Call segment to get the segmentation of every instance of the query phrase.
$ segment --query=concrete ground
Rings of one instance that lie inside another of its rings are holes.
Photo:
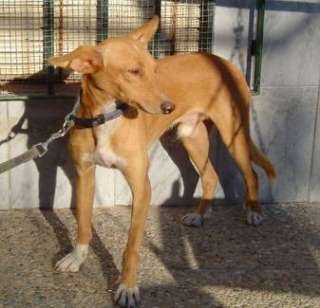
[[[185,227],[178,222],[180,218],[189,208],[154,208],[150,211],[141,256],[141,267],[139,278],[143,302],[141,307],[310,307],[320,307],[320,204],[286,204],[266,207],[267,218],[262,226],[258,227],[247,226],[244,222],[244,214],[239,206],[214,206],[212,217],[206,220],[204,227],[199,229]],[[95,209],[94,214],[94,236],[89,257],[78,274],[63,274],[54,272],[53,265],[58,259],[70,250],[75,238],[75,218],[70,210],[45,211],[33,210],[0,211],[0,307],[113,307],[112,300],[116,280],[119,273],[122,252],[126,242],[126,236],[130,218],[130,208],[120,206],[109,209]]]

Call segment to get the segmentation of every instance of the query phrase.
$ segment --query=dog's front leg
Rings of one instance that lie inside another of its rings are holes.
[[[73,251],[57,262],[55,267],[57,271],[66,272],[77,272],[87,256],[88,252],[89,243],[91,239],[92,235],[91,222],[94,193],[95,179],[95,165],[83,166],[76,165],[76,212],[78,227],[78,236],[77,243]]]
[[[123,255],[122,270],[120,280],[120,284],[116,293],[115,298],[116,303],[123,307],[137,307],[139,303],[139,290],[136,283],[138,262],[139,260],[139,251],[143,237],[145,223],[150,203],[151,193],[151,189],[147,171],[148,167],[148,163],[147,159],[137,161],[137,159],[129,163],[123,172],[131,189],[133,197],[133,202],[131,218],[131,225],[129,231],[127,245]]]

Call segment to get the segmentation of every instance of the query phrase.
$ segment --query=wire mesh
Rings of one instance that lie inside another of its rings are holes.
[[[30,76],[43,69],[43,25],[43,12],[42,1],[37,0],[29,1],[1,1],[0,8],[0,75],[1,80],[11,80],[17,78]]]
[[[161,15],[161,25],[155,39],[150,45],[151,52],[157,57],[175,53],[202,50],[211,51],[213,39],[213,7],[214,1],[196,0],[105,0],[0,0],[0,81],[2,85],[17,82],[40,82],[77,81],[80,77],[74,73],[67,73],[57,70],[53,73],[48,71],[47,60],[49,56],[68,53],[80,45],[93,45],[108,37],[124,35],[141,25],[155,14]]]

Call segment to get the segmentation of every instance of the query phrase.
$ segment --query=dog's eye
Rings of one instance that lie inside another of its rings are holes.
[[[135,68],[133,69],[129,69],[128,72],[134,75],[141,75],[142,73],[142,72],[139,68]]]

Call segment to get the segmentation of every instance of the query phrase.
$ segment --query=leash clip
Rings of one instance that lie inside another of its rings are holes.
[[[38,151],[38,157],[40,158],[44,156],[48,151],[48,147],[50,143],[57,139],[64,137],[68,132],[74,125],[75,124],[73,119],[72,118],[77,107],[79,103],[79,96],[77,99],[76,105],[74,106],[74,110],[66,116],[63,124],[61,129],[54,133],[44,142],[35,144],[33,147]]]

